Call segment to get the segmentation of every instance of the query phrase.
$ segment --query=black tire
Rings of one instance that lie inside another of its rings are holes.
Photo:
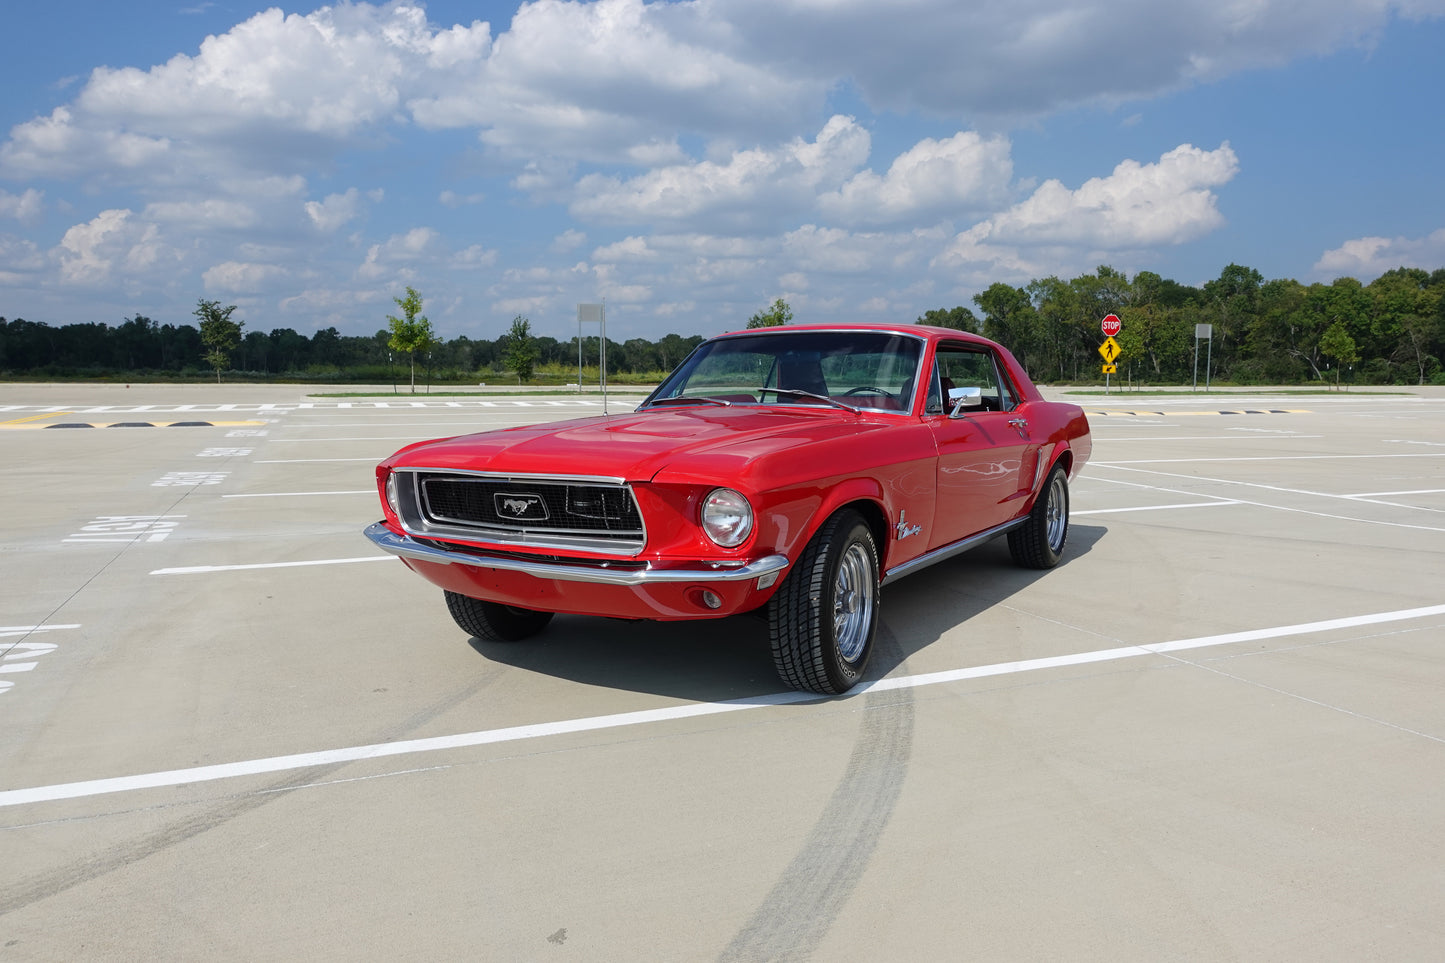
[[[450,591],[445,591],[448,610],[458,626],[472,636],[487,641],[511,642],[524,640],[541,632],[552,619],[554,613],[535,611],[473,598]]]
[[[1066,471],[1062,465],[1054,465],[1024,524],[1008,533],[1008,543],[1013,559],[1021,566],[1037,569],[1053,568],[1060,561],[1067,539],[1069,524],[1069,496]]]
[[[828,695],[844,694],[861,679],[872,653],[879,608],[878,554],[871,530],[858,513],[848,509],[832,516],[808,544],[768,604],[770,639],[775,665],[783,683],[793,688]]]

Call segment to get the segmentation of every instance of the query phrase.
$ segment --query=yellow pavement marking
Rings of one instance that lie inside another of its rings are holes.
[[[205,427],[263,427],[269,422],[257,420],[233,421],[210,421],[198,418],[183,421],[87,422],[58,422],[51,424],[43,424],[35,422],[35,418],[53,418],[67,413],[52,413],[34,416],[29,419],[19,419],[9,422],[0,422],[0,430],[9,429],[41,429],[53,427],[57,424],[71,424],[94,428],[103,428],[124,425],[159,427],[182,426]]]
[[[24,426],[21,423],[50,418],[56,418],[61,416],[75,414],[73,411],[64,411],[60,412],[46,412],[0,422],[0,427]]]

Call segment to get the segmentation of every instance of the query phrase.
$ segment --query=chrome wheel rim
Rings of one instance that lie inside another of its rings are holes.
[[[1049,488],[1045,510],[1045,529],[1047,542],[1051,550],[1056,554],[1062,550],[1066,536],[1068,520],[1067,493],[1063,474],[1059,473],[1054,476]]]
[[[869,553],[862,544],[855,542],[848,546],[839,565],[833,593],[834,621],[834,637],[840,657],[848,663],[856,662],[862,655],[868,640],[877,588]]]

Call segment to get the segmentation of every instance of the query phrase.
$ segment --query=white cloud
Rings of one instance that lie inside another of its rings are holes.
[[[407,102],[416,122],[427,128],[467,127],[480,129],[483,141],[501,152],[532,156],[540,151],[574,158],[672,164],[682,159],[673,134],[678,129],[753,135],[764,130],[777,137],[822,104],[828,85],[813,79],[795,79],[732,43],[733,31],[722,10],[709,4],[651,4],[638,0],[602,0],[592,3],[549,1],[521,5],[505,34],[472,64],[473,71],[464,82]]]
[[[871,136],[851,118],[834,115],[811,143],[798,138],[779,148],[736,151],[724,164],[710,161],[660,168],[626,181],[598,174],[584,176],[576,186],[577,199],[569,207],[575,216],[609,222],[650,222],[683,220],[705,215],[727,223],[744,224],[766,217],[811,208],[818,191],[841,185],[868,157]]]
[[[587,237],[585,233],[575,229],[568,229],[554,238],[550,248],[554,253],[566,253],[574,250],[586,243]]]
[[[534,296],[532,297],[521,297],[505,298],[494,301],[489,307],[492,313],[499,317],[511,317],[520,316],[527,317],[539,315],[549,310],[553,304],[553,299],[545,296]]]
[[[212,266],[202,275],[206,293],[241,294],[256,294],[264,291],[277,280],[289,277],[291,273],[288,269],[276,265],[230,261]]]
[[[424,256],[438,251],[440,235],[430,227],[417,227],[403,234],[394,235],[385,242],[371,246],[362,265],[356,270],[356,277],[361,280],[371,281],[393,275],[407,282],[415,277],[416,265]]]
[[[331,194],[321,201],[309,201],[305,203],[304,208],[313,225],[319,230],[325,233],[332,233],[358,216],[360,212],[360,192],[355,188],[350,188],[343,194]]]
[[[1029,249],[1064,248],[1086,256],[1090,251],[1116,252],[1189,242],[1223,225],[1213,189],[1231,180],[1238,169],[1238,159],[1227,143],[1210,152],[1186,144],[1163,154],[1157,163],[1141,164],[1130,159],[1120,163],[1108,177],[1091,179],[1073,191],[1055,179],[1045,182],[1026,200],[962,232],[942,255],[943,263],[993,265],[1014,274],[1036,272],[1039,263],[1029,255]]]
[[[147,205],[142,214],[144,220],[193,228],[234,229],[252,227],[260,222],[260,216],[252,206],[240,202],[222,199],[209,199],[198,201],[158,202]]]
[[[207,37],[195,55],[180,54],[151,69],[96,67],[74,102],[14,128],[0,151],[0,171],[12,176],[91,176],[126,182],[194,183],[223,171],[267,169],[284,172],[328,156],[360,136],[396,121],[404,97],[453,85],[459,70],[490,47],[490,27],[483,22],[433,33],[421,7],[395,2],[378,7],[363,3],[323,7],[308,15],[285,15],[276,7],[257,14],[221,35]]]
[[[776,63],[794,79],[849,80],[875,109],[922,110],[953,117],[1041,115],[1080,104],[1146,98],[1196,82],[1369,42],[1395,16],[1420,18],[1445,14],[1441,0],[1316,0],[1304,7],[1295,0],[1186,0],[1149,4],[1126,0],[1081,4],[1074,0],[1040,0],[1011,4],[960,3],[955,0],[903,0],[890,4],[804,0],[730,0],[701,4],[711,17],[726,22],[732,45],[755,63]]]
[[[874,109],[916,110],[958,119],[1048,113],[1082,103],[1147,98],[1191,82],[1368,41],[1394,17],[1445,14],[1442,0],[1319,0],[1305,18],[1291,0],[1182,0],[1168,4],[1050,0],[989,6],[945,0],[908,0],[904,5],[810,0],[703,0],[682,5],[628,0],[549,0],[521,5],[507,30],[494,38],[488,22],[433,27],[422,6],[395,0],[385,4],[345,3],[291,16],[270,8],[156,67],[95,68],[73,102],[14,127],[0,150],[0,174],[18,178],[64,175],[143,185],[209,182],[231,170],[289,173],[324,164],[350,145],[379,142],[399,127],[476,129],[484,144],[514,159],[613,162],[652,168],[686,165],[679,134],[743,144],[778,142],[815,115],[839,84],[850,85]],[[879,191],[895,206],[940,188],[930,172],[958,157],[900,156],[901,166],[876,182],[868,175],[833,203],[857,217],[863,198]],[[967,145],[941,142],[933,148],[959,150]]]
[[[18,196],[0,188],[0,217],[12,218],[26,225],[32,224],[39,220],[43,207],[43,192],[30,187]]]
[[[124,273],[131,282],[136,276],[162,271],[181,260],[180,252],[163,242],[157,225],[135,217],[132,211],[124,209],[105,210],[87,223],[76,225],[67,230],[59,245],[60,277],[64,282],[79,285],[97,285],[109,282],[115,274]]]
[[[18,286],[31,283],[35,279],[39,277],[47,265],[47,259],[36,244],[30,240],[7,235],[0,235],[0,284],[8,286]]]
[[[1393,237],[1365,237],[1347,241],[1338,248],[1325,252],[1313,267],[1317,273],[1350,276],[1365,280],[1373,279],[1387,271],[1401,267],[1410,267],[1434,270],[1445,264],[1445,227],[1421,238]]]
[[[443,190],[438,197],[438,201],[445,207],[452,208],[483,203],[487,196],[483,193],[476,193],[465,195],[460,195],[450,190]]]
[[[381,291],[370,288],[307,288],[299,294],[280,299],[279,308],[288,313],[303,313],[322,312],[327,319],[340,318],[359,308],[378,304],[386,299]]]
[[[492,267],[497,263],[498,251],[494,249],[488,249],[480,245],[473,245],[451,256],[449,263],[450,267],[461,270],[472,270]]]
[[[1008,138],[996,135],[987,137],[967,130],[943,141],[925,139],[895,159],[884,177],[869,170],[858,173],[839,190],[819,197],[821,211],[846,223],[891,223],[923,215],[940,220],[960,213],[995,209],[1009,200],[1012,163]]]

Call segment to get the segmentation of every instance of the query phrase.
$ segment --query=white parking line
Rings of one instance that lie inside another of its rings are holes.
[[[1145,511],[1214,507],[1243,504],[1237,500],[1222,500],[1216,501],[1143,506],[1086,510],[1071,510],[1070,515],[1075,516]]]
[[[0,626],[0,637],[6,637],[14,635],[24,635],[36,632],[44,632],[79,628],[81,624],[41,624],[37,625]]]
[[[265,460],[256,460],[253,464],[307,464],[341,462],[370,462],[375,463],[383,460],[386,456],[377,457],[373,456],[361,458],[339,458],[305,459]]]
[[[295,492],[242,493],[221,495],[222,498],[248,498],[281,497],[324,496],[376,494],[376,488],[360,490]]]
[[[197,566],[165,568],[152,571],[148,574],[160,576],[188,574],[205,574],[219,572],[289,568],[380,561],[395,559],[393,555],[374,556],[319,560],[284,562]]]
[[[1431,453],[1371,454],[1349,455],[1332,454],[1326,455],[1276,456],[1249,456],[1155,459],[1143,459],[1105,462],[1090,460],[1089,467],[1109,467],[1125,465],[1164,464],[1181,464],[1223,462],[1298,461],[1305,460],[1320,460],[1333,461],[1369,459],[1434,458],[1445,457],[1445,453]]]
[[[297,443],[304,444],[327,443],[374,442],[378,441],[395,442],[410,442],[418,440],[415,433],[401,436],[363,436],[341,437],[327,437],[319,438],[309,437],[275,438],[271,439],[271,444]]]
[[[1297,495],[1344,501],[1356,504],[1361,503],[1372,504],[1418,512],[1443,513],[1438,509],[1372,499],[1365,495],[1338,494],[1206,476],[1198,476],[1133,467],[1128,467],[1136,464],[1150,464],[1150,462],[1115,462],[1096,465],[1091,462],[1089,467],[1112,468],[1119,471],[1172,478],[1184,479],[1189,481],[1251,488],[1291,495]],[[1441,531],[1445,529],[1366,519],[1318,512],[1267,503],[1241,501],[1246,504],[1330,518],[1365,522],[1373,524],[1419,529],[1429,531]],[[1369,456],[1374,457],[1419,457],[1415,456]]]
[[[721,702],[700,703],[379,744],[327,750],[136,775],[0,791],[0,807],[86,797],[150,788],[160,788],[401,755],[520,741],[559,735],[650,724],[817,700],[821,697],[804,692],[786,692]],[[1431,606],[1151,644],[1143,644],[1049,658],[1011,662],[882,680],[858,687],[847,698],[854,698],[872,691],[887,691],[1080,665],[1275,638],[1312,634],[1445,615],[1445,605]],[[1404,730],[1441,743],[1445,739],[1412,730]]]
[[[1090,432],[1095,445],[1136,442],[1220,441],[1231,442],[1246,440],[1271,441],[1271,442],[1316,439],[1325,437],[1321,435],[1301,435],[1289,433],[1266,433],[1243,435],[1179,436],[1102,436],[1096,432]]]

